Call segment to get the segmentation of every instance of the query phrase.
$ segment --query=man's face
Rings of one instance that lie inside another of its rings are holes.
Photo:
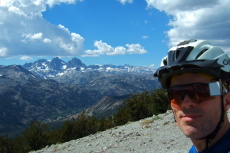
[[[221,96],[216,96],[201,102],[202,103],[196,103],[196,99],[192,99],[187,95],[186,94],[180,106],[173,103],[171,103],[171,106],[175,116],[177,123],[179,127],[185,135],[192,139],[198,139],[206,136],[212,132],[215,128],[220,119],[221,111]],[[205,77],[201,75],[197,74],[192,74],[188,73],[190,74],[184,74],[178,77],[172,82],[172,86],[179,85],[189,84],[194,83],[208,83],[212,82]]]

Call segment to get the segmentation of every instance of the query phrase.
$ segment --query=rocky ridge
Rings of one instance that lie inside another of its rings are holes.
[[[97,118],[105,118],[116,113],[119,108],[125,104],[125,100],[131,97],[129,96],[131,95],[125,95],[123,96],[104,96],[99,102],[92,106],[84,110],[85,114],[89,116],[93,116]],[[75,114],[69,117],[68,119],[77,118],[82,112]]]
[[[185,137],[178,127],[174,120],[173,113],[169,109],[165,114],[161,114],[148,118],[138,121],[126,124],[127,125],[120,126],[79,139],[70,141],[62,144],[58,144],[46,147],[41,150],[35,151],[30,152],[32,153],[69,153],[103,153],[101,152],[110,153],[120,153],[118,152],[127,153],[182,153],[187,153],[190,148],[192,144],[189,138]],[[228,116],[230,120],[230,111],[228,111]]]

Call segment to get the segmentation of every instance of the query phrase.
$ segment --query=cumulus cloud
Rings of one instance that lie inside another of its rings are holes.
[[[117,55],[134,54],[144,54],[148,52],[144,49],[144,47],[139,44],[126,44],[124,48],[124,46],[112,47],[112,46],[105,43],[100,40],[101,41],[95,41],[94,46],[98,49],[94,50],[86,50],[84,55],[82,56],[91,56],[108,55]]]
[[[30,59],[30,56],[76,56],[80,55],[87,56],[112,55],[137,54],[143,54],[147,52],[140,44],[128,44],[124,46],[113,47],[101,41],[96,41],[94,45],[97,47],[97,50],[86,50],[84,54],[84,41],[86,40],[80,35],[76,33],[70,31],[68,28],[61,24],[57,25],[52,24],[45,20],[42,15],[42,12],[46,11],[47,7],[53,7],[62,3],[73,4],[84,0],[16,0],[0,0],[0,40],[0,58],[8,58],[18,56],[22,56],[21,59],[26,60]],[[119,0],[120,3],[124,4],[133,2],[133,0]]]
[[[204,39],[209,40],[215,45],[221,46],[230,52],[230,43],[229,45],[230,37],[230,28],[229,30],[230,22],[230,12],[229,8],[230,2],[229,0],[204,0],[200,1],[188,0],[184,1],[178,0],[170,1],[172,0],[146,0],[148,7],[153,7],[168,14],[168,15],[172,17],[168,25],[173,28],[166,32],[168,37],[170,41],[169,44],[170,46],[178,44],[182,40],[195,38],[196,39]]]
[[[133,3],[133,0],[117,0],[121,3],[124,4],[129,3]]]
[[[0,58],[5,58],[9,57],[22,55],[33,56],[72,56],[81,55],[83,51],[84,45],[84,38],[76,33],[72,33],[66,28],[62,25],[54,25],[46,21],[42,16],[42,12],[46,11],[47,4],[51,7],[62,2],[67,3],[73,3],[77,0],[32,0],[6,0],[2,1],[1,0],[0,11]]]

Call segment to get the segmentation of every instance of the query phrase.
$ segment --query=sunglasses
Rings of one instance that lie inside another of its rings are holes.
[[[222,95],[220,82],[218,80],[217,82],[205,83],[194,83],[182,85],[178,85],[170,87],[167,91],[170,102],[179,105],[181,105],[185,97],[186,96],[190,97],[189,98],[194,100],[194,102],[199,104],[200,103],[209,99],[211,99],[218,95]]]

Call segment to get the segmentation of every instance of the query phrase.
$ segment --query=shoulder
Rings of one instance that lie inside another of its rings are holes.
[[[209,148],[209,152],[212,153],[230,153],[230,128],[227,132],[219,141]],[[189,153],[197,153],[195,146],[193,145],[189,151]],[[204,153],[207,151],[205,150],[203,151],[201,152]]]

